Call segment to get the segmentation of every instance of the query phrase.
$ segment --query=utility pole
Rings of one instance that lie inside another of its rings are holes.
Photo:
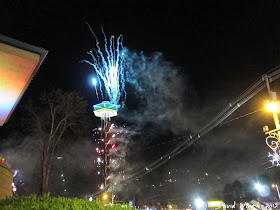
[[[275,102],[277,101],[277,96],[276,92],[271,91],[270,85],[269,84],[269,80],[267,75],[264,76],[264,77],[266,81],[267,88],[269,95],[270,96],[272,101]],[[279,119],[277,114],[277,110],[273,110],[272,112],[274,120],[275,125],[277,130],[280,129]],[[280,134],[279,132],[280,132],[280,131],[277,132],[278,134],[279,136]]]
[[[272,160],[270,160],[272,163],[274,167],[276,162],[276,166],[279,166],[280,164],[280,152],[279,148],[280,142],[280,127],[278,115],[279,109],[279,102],[277,102],[277,97],[276,92],[272,91],[271,90],[269,83],[270,82],[268,77],[269,76],[265,75],[262,77],[265,79],[267,87],[268,93],[272,101],[272,103],[268,103],[266,108],[267,108],[268,111],[272,112],[275,125],[276,129],[270,130],[269,130],[268,126],[264,126],[263,129],[264,133],[268,135],[266,138],[266,144],[272,149],[273,153],[274,154],[269,153],[268,157],[272,157]]]
[[[280,196],[279,189],[277,184],[272,184],[273,189],[275,186],[278,194],[279,201],[280,200]]]

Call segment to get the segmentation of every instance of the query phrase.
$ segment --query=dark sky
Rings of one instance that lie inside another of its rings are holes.
[[[189,121],[185,124],[193,129],[201,125],[249,86],[258,78],[272,68],[280,64],[280,2],[270,0],[249,2],[229,0],[221,1],[194,1],[169,1],[165,3],[161,1],[130,1],[126,3],[115,1],[100,4],[101,1],[80,1],[75,3],[56,1],[52,3],[40,2],[12,1],[1,7],[0,17],[1,34],[47,49],[49,53],[25,94],[36,93],[53,87],[80,91],[91,104],[97,103],[93,90],[87,81],[94,73],[90,67],[78,62],[87,57],[86,52],[95,48],[95,42],[85,23],[89,23],[97,35],[101,37],[100,26],[103,26],[107,36],[123,34],[125,47],[134,52],[143,52],[147,55],[157,52],[162,52],[164,59],[171,62],[177,67],[187,93],[186,97],[193,97],[183,100],[186,104],[193,100],[193,105],[187,104],[195,110],[195,112],[186,114],[196,126]],[[225,150],[232,149],[239,151],[249,160],[250,154],[244,154],[244,144],[247,148],[257,137],[259,146],[254,146],[251,152],[255,154],[261,147],[264,155],[268,152],[261,129],[263,124],[260,119],[271,119],[261,114],[257,117],[241,123],[228,124],[210,135],[206,142],[207,147],[211,150],[210,154],[212,158],[214,151],[210,148],[219,146]],[[250,104],[240,111],[240,115],[256,110],[262,98],[258,97]],[[250,138],[251,143],[245,144],[243,143]],[[276,85],[274,91],[278,91]],[[239,127],[237,131],[234,126]]]
[[[46,61],[41,68],[40,76],[49,78],[45,86],[79,87],[84,86],[88,70],[77,62],[86,57],[86,52],[94,47],[94,40],[85,24],[86,20],[98,35],[101,35],[100,26],[103,26],[107,35],[124,35],[124,45],[134,51],[143,51],[147,53],[162,52],[166,60],[171,61],[183,71],[191,80],[200,96],[207,94],[199,91],[209,90],[209,87],[219,90],[222,84],[238,80],[244,87],[265,71],[277,65],[280,52],[279,40],[280,28],[278,24],[279,16],[278,10],[280,5],[272,1],[260,1],[253,4],[233,1],[219,1],[215,2],[195,1],[187,1],[183,3],[164,3],[158,1],[131,3],[119,3],[122,1],[114,1],[102,4],[97,1],[83,1],[72,4],[68,2],[58,3],[43,3],[19,1],[8,3],[7,7],[2,7],[1,17],[1,33],[19,40],[45,48],[50,51]],[[66,78],[62,85],[55,77]]]

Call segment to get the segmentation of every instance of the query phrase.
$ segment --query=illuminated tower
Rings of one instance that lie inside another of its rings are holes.
[[[109,144],[108,134],[110,127],[110,121],[111,117],[117,116],[117,105],[112,104],[108,101],[102,101],[104,102],[94,105],[93,106],[93,111],[96,117],[100,117],[101,121],[101,138],[104,143],[104,149],[103,164],[104,184],[104,188],[108,185],[109,181],[109,176],[110,164],[109,166],[110,161],[108,144]]]

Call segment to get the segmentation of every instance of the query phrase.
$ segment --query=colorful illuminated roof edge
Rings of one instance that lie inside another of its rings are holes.
[[[31,81],[37,72],[38,70],[45,58],[48,53],[48,51],[42,48],[32,45],[14,39],[0,34],[0,43],[2,43],[21,49],[30,52],[40,55],[40,57],[39,61],[32,74],[30,77],[29,81],[25,84],[25,86],[20,95],[17,99],[16,103],[14,103],[14,105],[11,110],[7,118],[6,119],[5,124],[8,121],[15,108],[19,102],[24,93],[28,87]]]

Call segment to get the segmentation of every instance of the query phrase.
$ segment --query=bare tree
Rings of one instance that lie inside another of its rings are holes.
[[[71,92],[65,93],[61,90],[53,90],[48,93],[43,93],[36,103],[30,102],[25,105],[25,109],[30,113],[27,123],[33,136],[36,140],[36,147],[40,150],[41,156],[41,191],[42,195],[48,192],[48,188],[51,166],[52,160],[57,147],[62,144],[65,140],[80,134],[84,133],[88,128],[89,123],[86,111],[87,109],[87,102],[75,92]]]

